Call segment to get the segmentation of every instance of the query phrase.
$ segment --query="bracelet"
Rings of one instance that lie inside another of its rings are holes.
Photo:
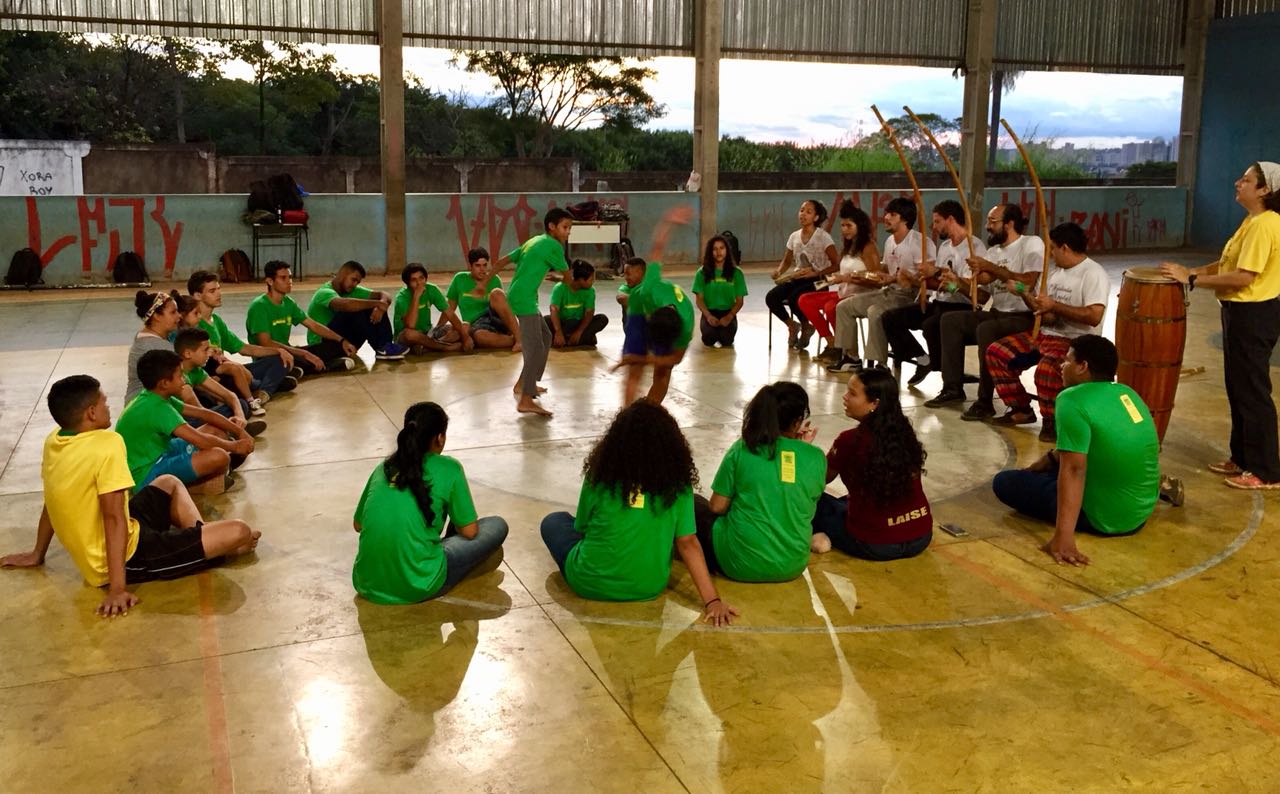
[[[712,599],[704,604],[704,610],[708,608],[712,604],[722,600],[718,597]]]
[[[1016,284],[1015,289],[1017,293],[1021,294],[1026,292],[1027,287],[1025,283],[1017,280]]]
[[[1193,291],[1195,288],[1196,281],[1198,277],[1194,272],[1188,276],[1188,291]]]

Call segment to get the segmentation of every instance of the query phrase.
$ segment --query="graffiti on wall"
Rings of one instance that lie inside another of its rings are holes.
[[[148,237],[153,243],[149,250],[163,254],[163,271],[168,275],[174,269],[184,228],[183,221],[172,222],[165,216],[165,197],[80,197],[76,199],[76,227],[68,233],[57,235],[58,229],[51,233],[42,221],[38,201],[31,197],[26,198],[27,234],[28,246],[38,253],[45,267],[65,249],[75,246],[79,249],[81,269],[86,275],[97,269],[110,272],[118,255],[123,251],[134,250],[148,264]]]
[[[542,233],[541,217],[544,213],[557,205],[554,199],[549,200],[545,209],[540,212],[530,205],[528,194],[482,194],[477,197],[476,210],[470,218],[466,218],[462,200],[473,196],[452,195],[444,219],[454,224],[463,262],[471,249],[485,247],[495,259],[531,236]],[[610,201],[619,203],[626,210],[628,202],[626,196],[596,196],[589,193],[583,201]],[[498,197],[510,201],[506,207],[498,204]],[[594,247],[603,250],[601,246]]]

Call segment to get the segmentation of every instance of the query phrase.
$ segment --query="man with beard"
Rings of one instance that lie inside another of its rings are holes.
[[[992,293],[991,310],[947,313],[941,317],[941,367],[944,388],[936,397],[926,402],[926,406],[937,407],[965,400],[963,385],[966,346],[976,344],[979,352],[980,376],[977,399],[962,415],[963,420],[974,421],[994,417],[994,385],[984,356],[987,345],[1006,336],[1026,331],[1033,326],[1034,316],[1020,296],[1036,285],[1044,263],[1044,244],[1040,238],[1022,235],[1028,221],[1017,204],[998,204],[987,215],[988,247],[985,257],[974,257],[967,260],[979,282]]]

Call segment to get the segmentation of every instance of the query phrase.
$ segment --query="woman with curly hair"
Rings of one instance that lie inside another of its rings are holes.
[[[478,518],[463,468],[456,459],[443,455],[449,418],[443,408],[434,402],[419,402],[407,409],[403,429],[398,433],[396,450],[372,471],[355,511],[353,527],[361,535],[352,575],[353,585],[359,594],[372,602],[386,604],[416,603],[443,595],[501,546],[508,534],[507,522],[496,516]]]
[[[704,620],[715,626],[729,625],[738,613],[718,597],[695,534],[693,494],[697,473],[689,446],[673,417],[662,407],[642,399],[621,410],[586,459],[576,517],[566,512],[551,513],[543,520],[540,534],[571,589],[584,599],[614,601],[653,600],[666,588],[670,573],[673,541],[704,603]]]
[[[748,291],[744,275],[731,253],[727,239],[722,234],[710,237],[705,247],[702,266],[695,275],[692,287],[698,309],[701,314],[700,327],[701,338],[704,346],[713,347],[718,344],[724,347],[733,347],[738,327],[737,315],[741,309]]]
[[[916,556],[927,548],[932,538],[932,515],[921,481],[926,454],[898,400],[899,385],[888,369],[862,369],[851,376],[843,402],[846,415],[860,422],[858,426],[839,435],[827,455],[827,483],[839,475],[849,494],[839,499],[823,493],[813,523],[813,552],[824,553],[833,546],[850,555],[879,562]]]
[[[736,580],[751,582],[786,582],[800,575],[808,565],[813,521],[818,497],[823,493],[827,468],[822,451],[812,443],[817,431],[809,423],[809,397],[801,385],[784,381],[764,386],[749,402],[744,413],[741,437],[728,449],[713,480],[711,500],[698,499],[698,538],[710,568]]]
[[[840,361],[845,354],[835,337],[836,307],[840,302],[857,294],[877,291],[879,287],[874,286],[867,280],[869,273],[883,272],[879,251],[873,236],[874,227],[868,215],[849,200],[844,200],[839,210],[842,247],[839,271],[831,274],[826,282],[837,287],[836,291],[809,292],[801,295],[798,301],[799,308],[827,345],[818,359],[831,364]],[[857,323],[851,324],[853,343],[848,353],[851,357],[857,354]]]

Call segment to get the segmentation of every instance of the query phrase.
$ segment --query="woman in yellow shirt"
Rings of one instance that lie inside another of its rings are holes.
[[[1165,262],[1160,270],[1192,289],[1205,286],[1216,290],[1221,306],[1225,384],[1231,415],[1230,459],[1209,465],[1209,471],[1224,475],[1228,486],[1245,490],[1280,489],[1280,447],[1277,430],[1277,413],[1272,399],[1269,371],[1271,357],[1280,335],[1280,163],[1263,161],[1252,164],[1235,183],[1236,200],[1248,214],[1226,245],[1219,261],[1196,269]]]

